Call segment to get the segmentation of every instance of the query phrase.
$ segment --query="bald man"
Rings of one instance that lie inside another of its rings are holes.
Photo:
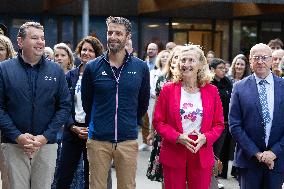
[[[166,50],[170,50],[171,51],[175,46],[176,48],[176,44],[173,42],[168,42],[166,45]]]
[[[158,53],[158,45],[154,43],[150,43],[147,47],[147,57],[148,59],[146,61],[149,68],[149,71],[153,70],[155,66],[155,63],[156,57]]]

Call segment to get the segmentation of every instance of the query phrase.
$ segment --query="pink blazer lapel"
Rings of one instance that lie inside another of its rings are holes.
[[[201,125],[201,129],[200,132],[203,133],[207,130],[208,124],[208,116],[206,115],[209,115],[210,107],[210,95],[206,89],[204,88],[207,86],[200,88],[201,96],[203,111],[203,116]]]
[[[175,86],[173,96],[174,94],[174,112],[176,124],[178,128],[178,129],[182,134],[183,132],[183,131],[180,115],[180,106],[181,90],[181,83],[177,83],[177,84],[173,86]]]

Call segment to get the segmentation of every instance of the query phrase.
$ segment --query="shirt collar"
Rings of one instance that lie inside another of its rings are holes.
[[[19,61],[23,66],[28,67],[32,67],[39,68],[43,61],[43,58],[45,57],[42,56],[38,63],[33,66],[30,66],[32,65],[24,61],[24,59],[22,57],[22,52],[20,48],[18,52],[18,57]]]
[[[263,80],[267,80],[265,81],[269,84],[272,84],[273,82],[273,76],[271,71],[265,79],[259,78],[254,72],[254,76],[256,80],[256,82],[258,85],[260,81]]]

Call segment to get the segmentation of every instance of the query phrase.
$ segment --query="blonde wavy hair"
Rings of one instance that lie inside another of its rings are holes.
[[[175,55],[178,55],[179,58],[180,54],[179,56],[181,50],[183,46],[179,45],[177,45],[177,46],[173,48],[168,58],[166,65],[164,67],[162,74],[166,76],[167,77],[172,79],[173,77],[173,73],[171,71],[170,67]]]
[[[56,44],[54,47],[54,51],[57,49],[62,49],[67,52],[68,56],[70,61],[68,62],[67,69],[69,70],[73,69],[74,65],[74,57],[71,49],[64,43],[58,43],[60,44]]]
[[[165,52],[166,54],[166,52],[170,54],[172,52],[168,50],[161,50],[163,51],[159,52],[157,56],[155,61],[155,65],[157,69],[161,69],[162,68],[161,59],[164,54]]]
[[[0,35],[0,42],[5,48],[7,52],[7,56],[6,59],[12,58],[16,56],[16,53],[13,47],[11,40],[7,37],[3,35]]]
[[[183,46],[180,53],[182,54],[182,53],[186,52],[191,51],[198,55],[199,55],[199,64],[202,64],[202,68],[198,71],[197,76],[197,80],[199,87],[202,87],[207,84],[211,82],[214,76],[210,70],[209,71],[209,66],[207,62],[206,58],[202,49],[199,45],[196,45],[190,44],[186,46]],[[177,83],[178,82],[183,81],[181,72],[180,71],[180,59],[178,68],[179,72],[178,76],[175,78],[174,78],[173,82]]]

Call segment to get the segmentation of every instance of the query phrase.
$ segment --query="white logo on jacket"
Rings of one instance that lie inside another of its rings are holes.
[[[48,81],[54,80],[56,83],[57,78],[55,76],[54,78],[47,76],[46,76],[43,78],[47,81]]]
[[[106,75],[108,74],[104,71],[103,70],[102,75]]]
[[[135,75],[137,73],[135,72],[130,72],[129,70],[128,74],[132,74]]]

